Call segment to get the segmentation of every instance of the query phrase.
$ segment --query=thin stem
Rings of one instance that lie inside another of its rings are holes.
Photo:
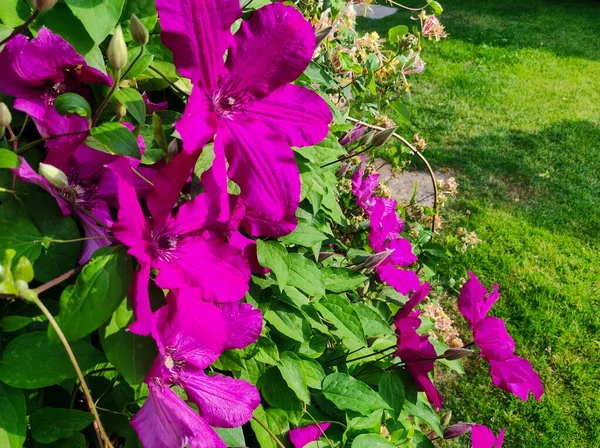
[[[132,171],[143,180],[149,184],[150,186],[154,187],[154,184],[148,179],[139,172],[136,168],[132,167],[131,166]]]
[[[54,239],[45,240],[50,242],[51,243],[71,243],[90,240],[109,238],[113,238],[114,237],[100,236],[94,236],[90,237],[84,237],[66,240]],[[37,240],[38,243],[41,240]]]
[[[74,268],[58,277],[44,284],[33,290],[38,295],[59,284],[73,275],[79,272],[83,267],[79,266]]]
[[[149,68],[156,73],[161,77],[169,84],[171,88],[177,92],[185,97],[186,97],[190,96],[178,87],[164,74],[154,67],[154,66],[150,65]]]
[[[113,95],[119,87],[120,83],[120,70],[117,70],[113,77],[113,84],[110,89],[107,95],[96,112],[94,119],[92,123],[92,127],[95,127],[99,118]]]
[[[256,421],[273,439],[278,445],[281,448],[286,448],[285,446],[277,437],[266,424],[256,417],[254,416],[251,418]]]
[[[135,63],[140,59],[143,54],[145,47],[143,44],[141,47],[140,45],[140,51],[136,57],[134,59],[129,66],[121,76],[120,79],[119,83],[120,83],[125,80],[126,77],[132,69]]]
[[[332,443],[329,439],[325,433],[325,432],[323,429],[322,430],[320,425],[312,415],[305,409],[304,412],[308,414],[313,421],[317,426],[323,436],[324,436],[331,448],[335,448],[334,447]]]
[[[336,357],[327,361],[324,365],[324,366],[328,366],[329,364],[333,362],[351,355],[363,349],[365,347],[359,347],[359,348],[350,352]]]
[[[353,152],[337,159],[334,161],[321,165],[321,168],[324,168],[333,164],[337,163],[342,162],[349,159],[364,153],[374,148],[373,146],[370,146],[358,152]]]
[[[392,0],[387,0],[387,2],[391,4],[406,10],[413,11],[421,11],[427,7],[427,5],[424,6],[420,8],[414,8],[403,5]]]
[[[66,136],[77,135],[87,133],[90,131],[86,130],[85,131],[81,131],[59,134],[46,137],[36,140],[27,144],[15,151],[19,155],[28,150],[36,146],[40,143],[50,140],[60,138]]]
[[[390,352],[390,350],[395,349],[396,349],[396,346],[392,346],[385,349],[375,352],[371,354],[362,356],[357,358],[349,359],[351,360],[346,360],[346,364],[351,362],[360,360],[374,356],[381,353]],[[389,353],[384,356],[389,356],[390,353]]]
[[[104,440],[104,446],[108,448],[114,448],[108,436],[105,431],[92,398],[88,387],[82,372],[71,348],[68,342],[54,318],[49,311],[35,294],[31,299],[47,318],[57,334],[63,345],[75,369],[85,396],[90,411],[94,417],[96,430],[99,438]]]
[[[27,29],[30,24],[36,20],[40,13],[39,11],[35,10],[31,16],[20,26],[13,30],[13,32],[7,37],[1,41],[0,42],[0,46],[4,45],[5,44],[17,35]]]
[[[16,137],[17,142],[21,137],[28,123],[30,116],[26,114],[22,125],[18,135]]]
[[[430,176],[432,183],[434,195],[433,214],[431,227],[432,233],[432,239],[435,232],[436,220],[438,208],[438,195],[437,182],[435,178],[435,175],[431,166],[427,160],[420,151],[419,151],[409,142],[403,137],[397,133],[393,133],[392,136],[400,141],[412,151],[425,165]],[[347,117],[347,120],[356,124],[360,124],[369,128],[377,130],[385,130],[385,128],[367,123],[351,117]]]

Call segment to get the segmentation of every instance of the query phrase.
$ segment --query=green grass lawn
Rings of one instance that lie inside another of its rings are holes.
[[[506,447],[600,447],[600,166],[600,3],[589,1],[454,0],[442,2],[446,10],[441,19],[451,37],[437,45],[426,44],[421,57],[428,63],[424,74],[412,77],[413,95],[404,101],[411,110],[414,129],[404,129],[407,137],[417,130],[430,142],[426,155],[435,167],[450,169],[459,180],[461,196],[445,212],[448,229],[461,225],[475,231],[485,242],[474,250],[453,259],[442,268],[445,273],[463,273],[471,268],[488,287],[499,282],[502,296],[492,313],[504,319],[517,344],[517,353],[530,359],[547,388],[540,404],[531,398],[525,403],[493,387],[484,361],[470,362],[467,377],[446,378],[443,384],[447,408],[453,411],[453,420],[485,423],[496,430],[506,426]],[[385,36],[389,27],[410,21],[407,14],[401,13],[379,20],[359,19],[359,31],[376,30]]]

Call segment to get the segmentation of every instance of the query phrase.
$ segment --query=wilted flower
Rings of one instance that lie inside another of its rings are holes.
[[[423,152],[426,150],[428,145],[427,142],[420,134],[416,133],[413,137],[413,145],[418,151]]]
[[[422,35],[431,39],[433,36],[438,42],[441,38],[445,38],[448,36],[444,29],[444,26],[440,23],[438,17],[431,15],[426,17],[422,27]]]

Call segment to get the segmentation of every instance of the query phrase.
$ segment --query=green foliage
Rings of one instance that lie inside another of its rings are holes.
[[[26,403],[23,391],[6,385],[0,382],[0,445],[7,448],[21,448],[25,441],[27,421],[26,416]]]
[[[130,88],[124,88],[115,92],[114,96],[117,101],[122,104],[138,123],[143,124],[145,123],[146,109],[142,96],[137,90]]]
[[[132,132],[128,130],[125,126],[119,123],[108,122],[91,129],[91,136],[85,140],[85,144],[97,150],[111,154],[128,156],[139,159],[141,156],[139,147],[136,138]]]
[[[89,103],[81,96],[75,93],[66,93],[57,97],[54,104],[57,111],[60,115],[76,114],[86,118],[91,118],[92,112]]]
[[[29,420],[32,437],[38,442],[46,444],[54,442],[58,440],[70,437],[75,433],[85,428],[93,421],[93,417],[91,413],[73,409],[55,408],[39,408],[32,413]]]
[[[383,409],[389,409],[390,407],[382,398],[365,383],[345,373],[334,373],[327,376],[323,381],[323,395],[341,410],[351,410],[357,412],[362,415],[367,415],[373,412]]]

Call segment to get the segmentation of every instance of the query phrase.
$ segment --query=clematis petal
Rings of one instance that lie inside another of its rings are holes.
[[[479,321],[473,330],[473,336],[475,344],[481,349],[481,353],[488,361],[492,359],[499,361],[503,361],[513,357],[515,350],[515,343],[508,333],[504,321],[499,318],[488,316]]]
[[[194,290],[205,300],[224,302],[241,300],[247,291],[250,278],[250,270],[247,262],[241,253],[226,243],[217,239],[207,240],[200,236],[188,236],[179,241],[171,259],[162,261],[158,256],[153,261],[153,266],[160,270],[155,282],[162,288],[179,288],[185,285]]]
[[[110,231],[102,226],[85,214],[77,211],[77,215],[85,233],[85,238],[91,238],[84,242],[83,250],[78,263],[83,264],[89,261],[94,252],[99,248],[111,245],[114,240],[110,237]],[[113,222],[108,205],[104,201],[98,200],[94,202],[91,214],[98,220],[110,228]]]
[[[227,303],[220,306],[227,328],[227,340],[225,349],[242,349],[257,341],[262,331],[263,324],[262,311],[247,303]]]
[[[183,447],[188,446],[192,448],[226,448],[226,444],[222,441],[213,429],[178,396],[169,388],[155,385],[150,381],[148,398],[142,407],[130,422],[138,434],[140,440],[145,448]]]
[[[213,106],[206,93],[198,87],[194,87],[188,101],[185,109],[181,118],[176,122],[175,127],[179,133],[183,142],[183,150],[189,153],[193,153],[198,150],[203,148],[214,136],[218,125],[217,117],[213,111]]]
[[[229,164],[228,176],[240,186],[242,199],[246,208],[246,216],[242,222],[243,227],[251,234],[276,237],[291,233],[297,225],[296,211],[300,198],[300,178],[293,152],[287,143],[265,125],[257,121],[245,120],[241,123],[228,122],[229,138],[225,143],[225,153]]]
[[[275,3],[264,6],[254,13],[249,20],[243,22],[239,30],[234,36],[227,60],[227,68],[231,71],[221,82],[241,92],[246,91],[258,98],[264,97],[282,86],[295,80],[304,72],[312,58],[316,44],[314,29],[298,10],[291,6],[287,6],[281,3]]]
[[[517,396],[524,402],[526,401],[530,391],[538,402],[545,391],[539,377],[532,367],[530,363],[525,359],[516,356],[508,360],[504,361],[489,360],[491,367],[490,374],[495,385],[500,388]]]
[[[144,102],[146,109],[146,115],[151,115],[156,112],[164,111],[168,109],[168,101],[161,102],[157,103],[153,103],[149,98],[146,92],[142,92],[142,98]]]
[[[499,297],[498,289],[498,285],[494,285],[493,290],[490,294],[472,271],[467,271],[470,277],[462,288],[458,300],[458,308],[463,315],[470,323],[471,329],[475,326],[479,320],[483,319],[492,307]]]
[[[391,241],[389,245],[389,249],[395,249],[390,258],[395,265],[404,267],[408,266],[417,261],[417,256],[413,254],[413,249],[411,243],[407,239],[403,238],[398,238]]]
[[[420,286],[420,280],[414,271],[397,268],[387,260],[375,268],[376,271],[382,281],[396,289],[400,294],[407,295],[413,290],[417,290]]]
[[[128,328],[132,333],[145,336],[150,335],[152,331],[152,324],[153,320],[152,311],[150,304],[150,299],[148,291],[151,267],[149,261],[140,261],[140,266],[138,270],[133,272],[132,281],[129,292],[129,296],[136,320],[136,321],[130,324]]]
[[[185,375],[183,386],[190,400],[198,405],[200,415],[211,425],[217,427],[233,428],[247,423],[252,417],[252,413],[260,403],[260,397],[256,387],[243,380],[219,375],[209,376],[199,371]]]
[[[238,230],[230,233],[229,243],[234,247],[242,252],[248,261],[250,266],[251,272],[255,274],[264,275],[268,273],[271,269],[261,266],[258,260],[256,241],[245,237]]]
[[[201,193],[192,200],[181,205],[178,210],[175,216],[169,223],[168,227],[177,235],[184,235],[201,229],[206,230],[226,231],[228,228],[228,222],[220,219],[221,213],[218,206],[214,202],[206,193]]]
[[[214,92],[218,80],[224,69],[224,54],[231,41],[231,25],[242,16],[242,11],[238,0],[158,0],[156,4],[162,30],[161,37],[162,41],[173,53],[175,64],[179,72],[184,76],[191,79],[193,83],[198,85],[208,94]]]
[[[502,448],[504,438],[504,434],[505,430],[502,428],[497,439],[491,429],[483,425],[472,425],[471,430],[471,436],[472,448]]]
[[[269,96],[250,105],[246,110],[246,116],[262,121],[274,131],[285,136],[289,144],[293,146],[308,146],[315,145],[323,140],[329,132],[328,126],[332,119],[332,114],[327,104],[318,94],[304,87],[288,84],[272,92]]]
[[[25,80],[21,78],[15,69],[15,64],[18,56],[29,41],[26,36],[19,34],[8,42],[0,53],[0,91],[9,96],[20,98],[36,95],[37,89]]]
[[[302,448],[311,442],[317,441],[332,424],[328,422],[322,422],[324,423],[315,424],[300,428],[296,428],[289,431],[289,436],[290,440],[294,446],[294,448]]]
[[[420,288],[416,289],[409,299],[397,313],[395,319],[395,324],[397,328],[399,325],[396,321],[401,318],[409,315],[418,304],[419,304],[426,298],[430,291],[431,287],[429,283],[425,282]]]

